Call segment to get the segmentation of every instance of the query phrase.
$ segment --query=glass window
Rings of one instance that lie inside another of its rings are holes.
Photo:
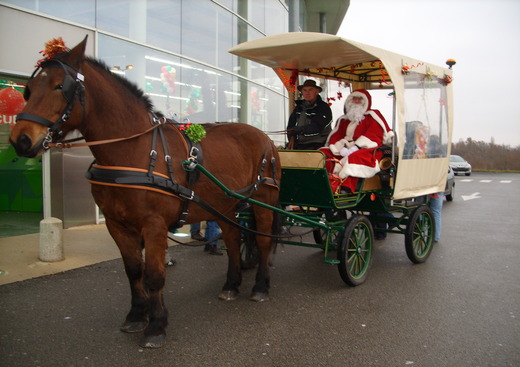
[[[181,53],[186,56],[214,65],[216,65],[217,36],[219,31],[218,24],[218,13],[225,10],[215,4],[202,0],[183,1],[182,14],[182,44]]]
[[[130,16],[131,12],[130,8],[130,4],[128,0],[97,0],[96,19],[96,27],[101,30],[126,37],[130,37]],[[134,23],[143,17],[138,15],[137,18],[134,18]]]
[[[95,12],[96,0],[70,0],[66,1],[46,0],[6,0],[5,2],[25,8],[77,23],[93,27],[95,26]]]
[[[182,110],[187,99],[182,96],[181,90],[185,84],[181,79],[182,63],[180,58],[162,52],[146,49],[145,58],[146,71],[145,76],[145,91],[150,97],[156,109],[165,115],[170,118],[174,118],[180,121],[182,117]]]
[[[248,10],[248,15],[247,19],[252,25],[264,32],[266,27],[265,20],[265,0],[249,0],[248,5],[249,9]]]
[[[236,19],[231,13],[224,11],[220,11],[218,17],[218,23],[219,31],[217,37],[217,45],[216,49],[217,55],[217,66],[227,70],[232,71],[233,69],[233,55],[227,51],[235,45],[236,45],[236,38],[234,34],[234,19]]]
[[[181,77],[183,84],[181,90],[181,95],[185,101],[182,107],[182,116],[189,118],[190,121],[196,123],[204,123],[237,121],[238,111],[236,101],[237,94],[233,89],[233,79],[230,75],[196,63],[184,61],[181,70]]]
[[[241,1],[239,0],[218,0],[216,2],[224,6],[233,11],[236,11],[237,9],[237,1]]]
[[[181,49],[181,36],[182,32],[181,27],[181,1],[147,0],[146,40],[148,44],[167,50],[171,52],[180,53]]]
[[[419,159],[445,157],[447,152],[448,132],[447,122],[446,91],[444,80],[433,76],[411,72],[405,76],[405,142],[403,156],[404,159]]]
[[[181,102],[178,91],[177,69],[176,65],[180,65],[180,58],[161,52],[152,50],[146,47],[105,35],[99,34],[98,57],[103,60],[114,73],[119,73],[134,83],[148,94],[154,104],[155,108],[165,114],[179,113]]]
[[[263,29],[267,35],[271,35],[280,33],[284,33],[289,31],[288,20],[288,12],[287,8],[282,5],[278,0],[269,0],[265,2],[265,19],[267,19],[266,25],[264,29]]]

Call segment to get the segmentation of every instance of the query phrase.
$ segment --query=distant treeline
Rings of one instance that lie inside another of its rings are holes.
[[[451,154],[458,155],[467,160],[472,166],[473,170],[505,170],[520,171],[520,146],[513,148],[509,146],[499,145],[492,143],[488,143],[481,141],[476,141],[469,138],[465,141],[461,141],[452,144]]]

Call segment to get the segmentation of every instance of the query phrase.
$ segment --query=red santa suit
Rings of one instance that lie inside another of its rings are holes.
[[[342,180],[341,186],[349,188],[351,192],[355,192],[359,178],[370,178],[380,171],[379,162],[383,152],[377,150],[381,145],[390,143],[393,136],[392,132],[382,114],[377,110],[371,109],[371,97],[367,90],[360,89],[352,92],[347,98],[345,105],[347,112],[354,97],[360,97],[364,102],[363,114],[360,121],[350,121],[345,114],[339,118],[336,126],[327,138],[326,147],[320,149],[328,158],[327,169]]]

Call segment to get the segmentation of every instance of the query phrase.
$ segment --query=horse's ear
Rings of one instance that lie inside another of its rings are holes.
[[[70,66],[78,70],[79,70],[80,66],[84,59],[84,57],[88,35],[87,35],[82,42],[81,42],[77,45],[71,50],[70,51],[67,56],[67,61]]]

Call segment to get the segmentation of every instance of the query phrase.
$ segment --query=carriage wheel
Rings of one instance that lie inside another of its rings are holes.
[[[339,263],[338,268],[340,275],[344,282],[351,286],[356,286],[361,284],[366,280],[373,257],[373,241],[374,237],[372,225],[367,217],[362,215],[354,215],[348,220],[338,254]]]
[[[405,247],[408,258],[414,263],[422,263],[426,261],[431,252],[433,242],[434,224],[433,215],[430,208],[424,204],[415,209],[410,216],[405,234]]]
[[[241,235],[240,260],[242,269],[250,269],[254,268],[258,265],[259,261],[259,252],[257,247],[255,234],[244,230],[241,230]],[[252,212],[248,220],[243,220],[238,223],[243,226],[251,229],[255,228]]]

